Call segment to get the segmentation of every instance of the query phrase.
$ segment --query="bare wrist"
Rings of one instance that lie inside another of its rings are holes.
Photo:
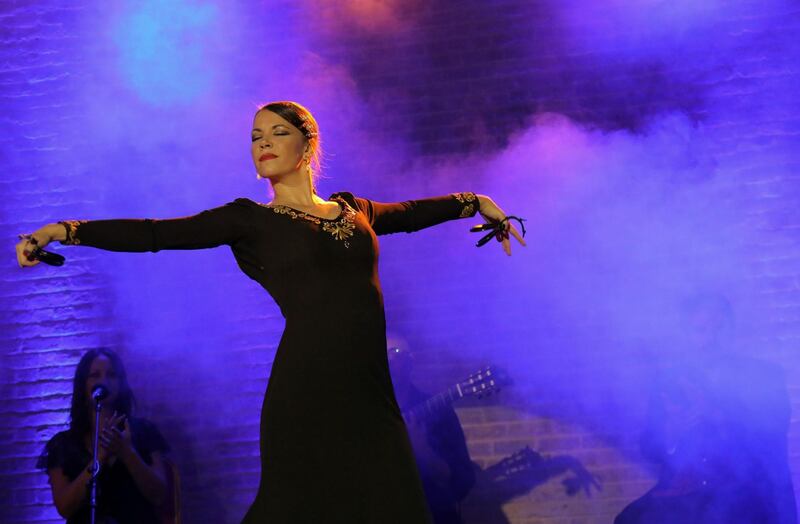
[[[43,240],[47,243],[54,241],[62,241],[66,239],[66,230],[63,224],[57,223],[52,223],[43,227],[35,232],[34,235],[39,241]]]

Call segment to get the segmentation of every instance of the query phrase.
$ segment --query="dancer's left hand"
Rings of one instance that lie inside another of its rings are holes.
[[[506,215],[500,207],[489,197],[485,195],[477,195],[480,205],[480,213],[489,223],[497,223],[504,219]],[[501,232],[496,235],[497,240],[501,242],[504,252],[511,257],[511,244],[509,239],[511,234],[524,248],[526,244],[522,236],[514,225],[509,220],[505,224],[505,231]]]

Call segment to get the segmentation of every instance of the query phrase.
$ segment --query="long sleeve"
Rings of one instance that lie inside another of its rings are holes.
[[[61,222],[67,227],[68,235],[64,244],[89,246],[111,251],[128,252],[155,252],[165,249],[198,249],[214,247],[225,244],[231,245],[248,235],[253,226],[252,205],[247,199],[238,199],[225,205],[204,211],[192,216],[170,219],[122,219],[79,221],[72,220]]]
[[[377,235],[382,235],[400,232],[413,232],[445,222],[450,220],[474,216],[479,210],[479,201],[475,194],[470,192],[462,192],[443,196],[393,203],[383,203],[352,196],[348,192],[340,195],[353,199],[360,209],[367,217],[371,226]]]

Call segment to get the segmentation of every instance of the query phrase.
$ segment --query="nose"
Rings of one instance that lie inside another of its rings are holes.
[[[265,139],[261,141],[260,147],[261,149],[270,148],[271,148],[271,142],[269,142],[269,141]]]

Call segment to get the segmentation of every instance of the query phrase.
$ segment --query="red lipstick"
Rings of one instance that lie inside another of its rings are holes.
[[[277,156],[273,154],[267,153],[265,154],[263,154],[259,159],[260,162],[263,161],[271,159],[277,158]]]

